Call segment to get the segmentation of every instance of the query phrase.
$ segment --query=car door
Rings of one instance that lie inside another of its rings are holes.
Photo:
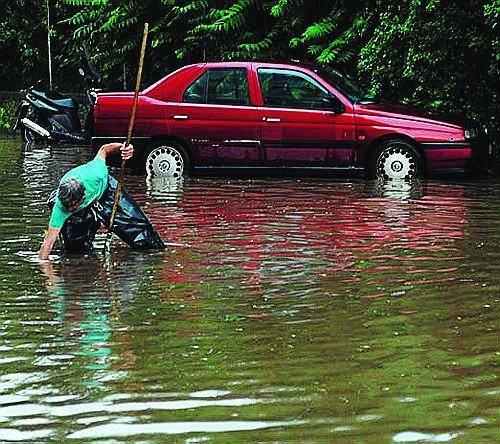
[[[169,107],[169,114],[175,135],[186,141],[189,145],[194,158],[195,165],[203,167],[218,166],[254,166],[260,162],[260,156],[259,133],[256,108],[251,102],[247,68],[243,67],[208,68],[183,91],[181,103],[174,104]]]
[[[341,102],[337,99],[322,85],[307,73],[290,69],[262,67],[257,69],[257,74],[262,96],[262,106],[257,109],[261,127],[261,139],[264,155],[263,161],[272,166],[297,167],[320,167],[347,166],[353,162],[354,132],[352,116],[343,114]],[[335,103],[338,109],[334,111]]]

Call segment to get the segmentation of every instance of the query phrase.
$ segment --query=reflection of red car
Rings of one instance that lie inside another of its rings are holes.
[[[298,65],[248,62],[197,63],[183,67],[141,92],[135,130],[136,162],[155,175],[178,176],[192,171],[277,168],[302,169],[364,169],[372,175],[389,178],[409,178],[432,171],[465,169],[477,159],[489,159],[493,147],[486,142],[484,132],[478,127],[443,120],[409,106],[381,103],[367,96],[361,88],[335,72]],[[100,93],[94,109],[95,122],[94,147],[114,139],[122,140],[126,132],[133,97],[132,93]]]
[[[460,254],[459,242],[466,238],[468,223],[468,209],[463,187],[455,185],[435,185],[427,192],[425,188],[409,190],[406,196],[404,191],[374,190],[343,183],[324,182],[310,186],[304,183],[284,180],[276,182],[236,182],[206,181],[191,183],[178,193],[161,192],[157,195],[180,199],[171,206],[163,200],[150,199],[144,210],[154,216],[155,226],[161,237],[176,247],[178,251],[160,271],[166,282],[192,282],[197,289],[209,274],[221,272],[227,278],[233,276],[238,282],[245,279],[259,281],[283,281],[286,276],[290,283],[309,285],[332,280],[347,282],[355,276],[363,281],[363,291],[373,292],[379,280],[385,281],[384,286],[393,283],[416,285],[423,279],[427,283],[454,278],[454,266]]]

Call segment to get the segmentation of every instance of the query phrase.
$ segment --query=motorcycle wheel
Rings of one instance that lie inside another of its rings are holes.
[[[20,128],[20,132],[22,143],[26,146],[28,146],[39,143],[44,139],[40,135],[30,129],[23,124],[21,124]],[[38,117],[35,113],[31,113],[26,116],[36,123],[40,123]]]
[[[21,130],[20,130],[22,142],[25,145],[29,145],[35,143],[36,139],[36,134],[25,126],[22,126]]]

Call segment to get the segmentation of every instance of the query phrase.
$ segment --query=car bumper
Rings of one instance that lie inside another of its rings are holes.
[[[495,141],[488,139],[480,139],[472,141],[460,142],[421,143],[421,145],[425,153],[429,173],[447,173],[451,172],[472,173],[491,169],[493,167],[498,151]]]
[[[473,156],[466,166],[466,171],[472,173],[479,172],[487,170],[491,170],[493,168],[498,156],[498,146],[494,140],[485,140],[479,141],[473,145]]]

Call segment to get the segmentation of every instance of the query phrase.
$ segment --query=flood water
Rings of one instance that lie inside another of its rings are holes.
[[[125,186],[140,203],[169,247],[164,252],[132,253],[115,238],[109,259],[100,253],[105,235],[98,235],[96,253],[85,258],[60,258],[56,250],[51,264],[41,264],[36,257],[49,217],[45,199],[65,171],[87,160],[85,148],[30,148],[23,152],[18,139],[0,140],[0,276],[0,441],[43,442],[301,442],[500,442],[500,351],[499,328],[500,276],[500,179],[431,181],[408,187],[383,185],[359,179],[307,178],[190,178],[181,183],[161,182],[146,183],[145,177],[127,177]]]

